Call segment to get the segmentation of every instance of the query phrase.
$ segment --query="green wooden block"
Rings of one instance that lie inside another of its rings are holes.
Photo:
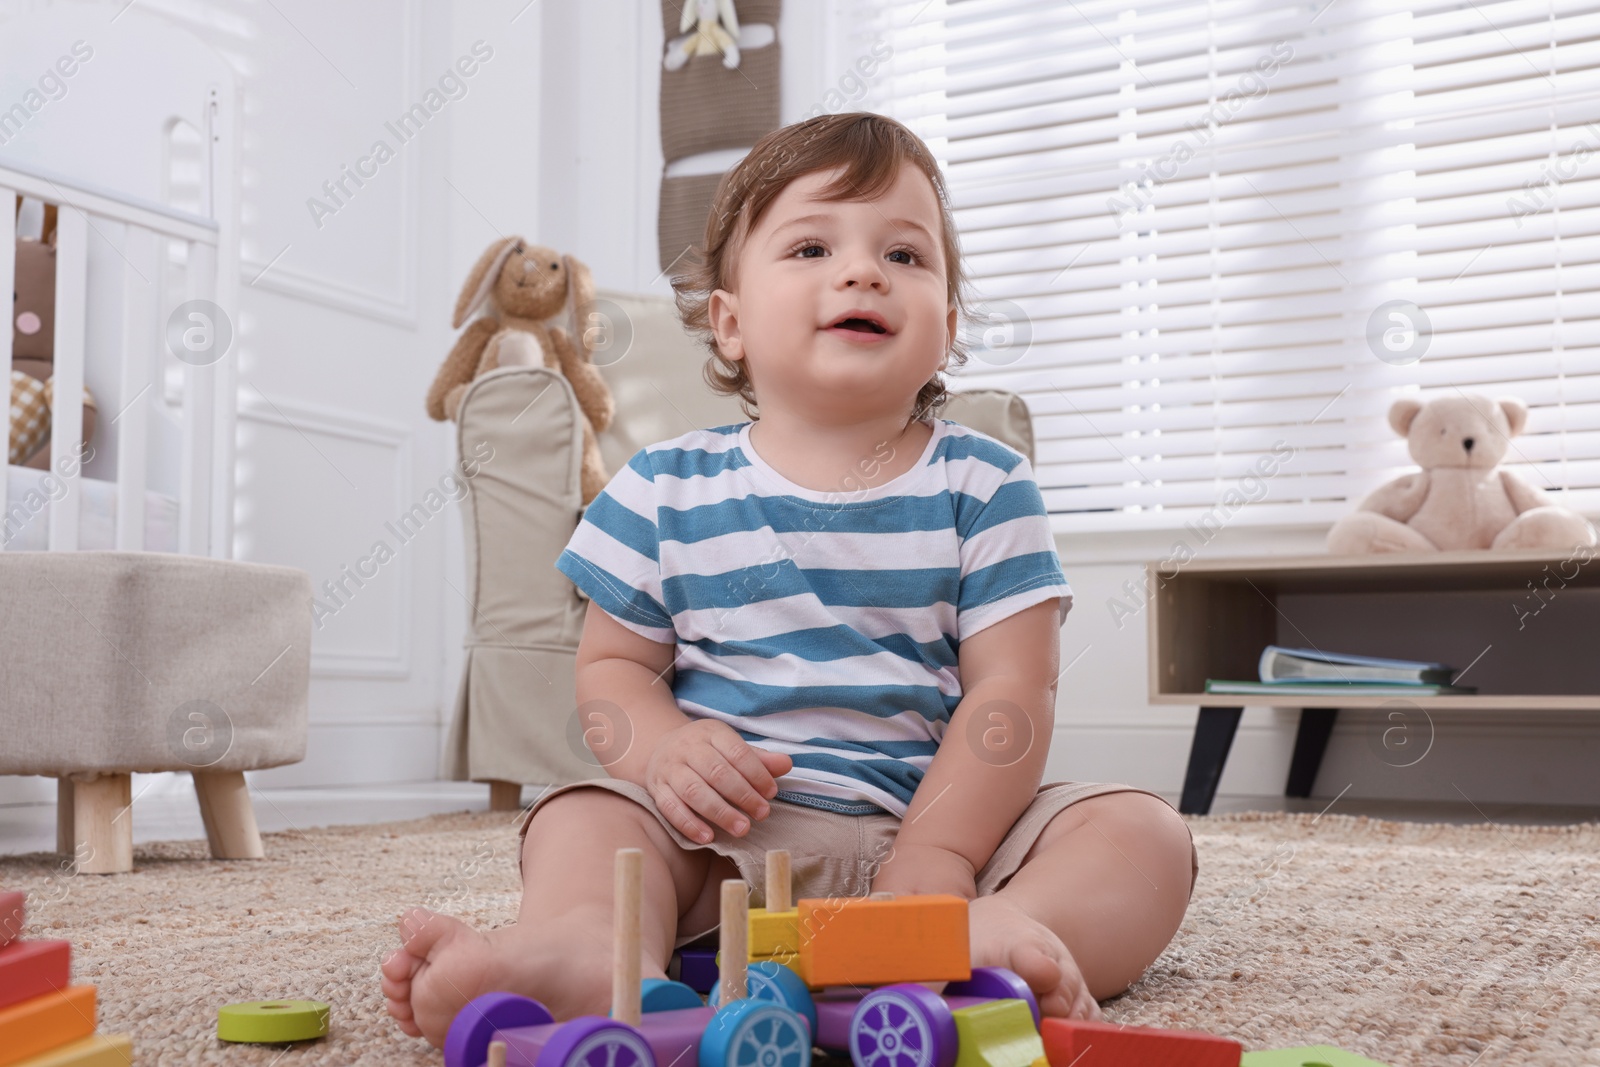
[[[959,1052],[954,1067],[1029,1067],[1045,1055],[1042,1038],[1034,1026],[1032,1014],[1026,1002],[1020,999],[999,999],[954,1010],[953,1015],[957,1029]]]
[[[218,1010],[217,1038],[225,1041],[251,1043],[284,1043],[324,1038],[329,1032],[330,1006],[325,1003],[302,1000],[279,1000],[250,1002],[226,1005]]]
[[[1241,1059],[1241,1067],[1388,1067],[1386,1065],[1359,1055],[1330,1046],[1320,1045],[1286,1049],[1246,1052]]]

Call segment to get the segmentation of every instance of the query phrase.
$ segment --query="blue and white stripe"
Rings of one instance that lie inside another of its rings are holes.
[[[676,645],[675,698],[686,715],[722,719],[758,748],[791,755],[795,768],[779,780],[779,799],[852,814],[887,812],[903,816],[961,697],[957,649],[961,640],[1035,603],[1059,598],[1063,622],[1072,600],[1027,457],[987,435],[941,418],[916,466],[879,486],[829,493],[798,486],[768,466],[749,444],[750,421],[696,431],[639,450],[591,503],[555,565],[619,623],[650,639]]]

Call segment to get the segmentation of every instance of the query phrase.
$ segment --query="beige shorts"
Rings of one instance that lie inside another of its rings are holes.
[[[765,854],[773,848],[791,851],[792,899],[863,896],[869,892],[872,879],[891,853],[901,820],[893,814],[848,815],[779,800],[772,800],[767,818],[754,821],[744,837],[733,837],[717,826],[712,841],[704,844],[687,838],[660,814],[646,789],[629,781],[606,778],[573,783],[548,790],[531,806],[520,827],[524,836],[533,817],[554,797],[574,789],[604,788],[632,799],[655,816],[672,840],[683,850],[708,849],[729,859],[752,888],[751,906],[764,906]],[[977,873],[976,886],[979,896],[995,893],[1017,872],[1030,849],[1053,817],[1077,801],[1114,792],[1150,792],[1123,784],[1064,782],[1044,784],[1004,837],[987,864]],[[714,933],[715,926],[705,931],[678,932],[675,949]],[[1199,869],[1191,831],[1192,872],[1190,898]]]

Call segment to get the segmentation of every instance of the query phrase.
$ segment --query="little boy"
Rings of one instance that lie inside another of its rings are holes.
[[[766,849],[792,852],[794,898],[940,892],[968,898],[973,965],[1007,965],[1031,985],[1046,1015],[1099,1019],[1098,1001],[1122,992],[1162,952],[1181,922],[1198,871],[1191,836],[1161,797],[1121,784],[1057,783],[1039,788],[1053,726],[1061,627],[1071,599],[1028,459],[995,439],[927,414],[945,395],[938,371],[966,358],[956,331],[965,280],[942,179],[926,146],[899,122],[860,113],[822,116],[768,134],[719,186],[696,267],[674,283],[682,320],[708,342],[707,383],[739,398],[748,422],[695,431],[640,450],[589,506],[556,566],[591,597],[577,658],[577,694],[591,747],[611,777],[551,789],[534,804],[522,826],[523,895],[518,923],[485,933],[419,908],[401,917],[403,946],[384,960],[382,988],[400,1028],[440,1046],[455,1011],[482,991],[513,991],[539,999],[559,1018],[609,1011],[612,862],[617,847],[645,852],[644,976],[663,977],[672,951],[715,931],[720,880],[742,876],[761,905]]]

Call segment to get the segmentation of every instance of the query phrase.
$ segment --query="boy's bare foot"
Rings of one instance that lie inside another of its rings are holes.
[[[403,1032],[442,1047],[452,1019],[467,1002],[486,992],[511,992],[539,1000],[558,1021],[589,1013],[605,1015],[610,1009],[611,955],[608,923],[588,923],[576,918],[534,930],[518,924],[487,931],[473,930],[458,920],[419,907],[402,914],[399,925],[403,944],[383,960],[381,986],[388,1010]],[[644,961],[642,977],[665,977],[664,972]]]
[[[1056,934],[998,893],[973,900],[968,907],[972,966],[1004,966],[1023,978],[1036,995],[1042,1016],[1102,1021],[1102,1014],[1068,949]]]

